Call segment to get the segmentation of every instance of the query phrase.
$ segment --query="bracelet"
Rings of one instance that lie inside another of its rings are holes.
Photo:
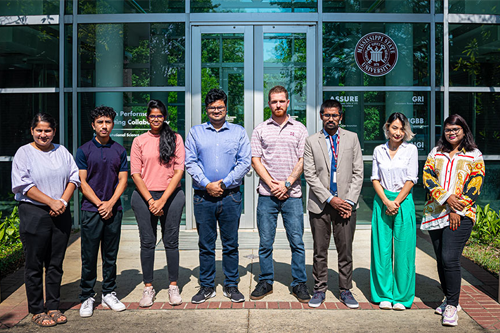
[[[147,201],[149,204],[149,201],[153,199],[153,197],[149,198]]]
[[[68,206],[68,202],[61,198],[58,200],[61,201],[65,206],[66,208]]]

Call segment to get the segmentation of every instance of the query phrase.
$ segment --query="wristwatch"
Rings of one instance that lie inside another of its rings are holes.
[[[221,189],[226,190],[226,186],[225,183],[221,182],[220,185]]]
[[[286,186],[287,190],[291,188],[290,187],[293,185],[288,181],[285,182],[285,188]]]

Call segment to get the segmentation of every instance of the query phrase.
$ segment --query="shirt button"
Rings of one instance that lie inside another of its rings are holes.
[[[217,172],[218,172],[217,168],[216,171]]]

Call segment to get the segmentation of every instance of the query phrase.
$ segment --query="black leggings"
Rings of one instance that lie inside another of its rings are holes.
[[[447,227],[435,230],[428,230],[430,235],[436,256],[438,272],[442,288],[447,300],[448,305],[458,306],[461,286],[461,268],[460,259],[465,245],[470,236],[473,226],[472,220],[467,217],[461,217],[460,226],[454,231]]]
[[[139,230],[141,250],[140,256],[144,283],[153,283],[153,278],[155,249],[157,241],[157,230],[158,220],[160,220],[162,235],[162,239],[166,252],[169,282],[176,282],[178,279],[179,265],[179,252],[178,248],[179,230],[183,209],[185,202],[185,195],[181,188],[177,188],[168,199],[163,209],[164,215],[157,217],[150,212],[148,202],[136,191],[132,192],[131,205],[137,220]],[[155,201],[162,197],[163,191],[150,191],[150,192]]]
[[[50,208],[47,206],[40,206],[25,202],[21,202],[19,205],[20,227],[19,225],[20,236],[25,256],[25,283],[29,312],[33,314],[38,314],[44,312],[43,286],[43,269],[45,265],[45,285],[46,299],[45,304],[48,310],[58,310],[60,301],[60,290],[63,271],[62,266],[71,230],[71,216],[69,207],[64,213],[57,217],[51,217],[49,214]]]

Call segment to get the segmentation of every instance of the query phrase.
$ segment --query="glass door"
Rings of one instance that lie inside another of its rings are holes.
[[[191,121],[192,126],[208,121],[204,104],[204,99],[208,91],[213,88],[219,88],[224,90],[228,97],[228,110],[227,121],[241,125],[245,128],[250,139],[254,125],[253,116],[253,26],[192,26],[192,75],[191,90],[192,94],[191,105],[192,114]],[[243,198],[243,211],[240,223],[241,228],[254,228],[253,171],[251,171],[244,177],[242,186]],[[192,186],[192,181],[189,176],[189,191],[187,185],[187,209],[192,213]],[[192,229],[195,225],[193,213],[192,215]]]
[[[268,105],[268,93],[271,88],[277,85],[283,85],[288,90],[290,103],[288,110],[288,114],[305,125],[310,135],[316,131],[318,116],[316,109],[316,95],[315,85],[316,79],[315,56],[315,26],[256,26],[254,30],[255,36],[255,85],[254,89],[255,103],[255,125],[271,117],[271,111]],[[305,180],[302,174],[301,178],[303,198],[303,204],[305,227],[309,229],[309,224],[306,206],[307,200],[307,189]],[[278,228],[283,228],[283,223],[280,215],[278,222]],[[259,180],[256,176],[254,186],[257,186]]]
[[[242,125],[250,138],[254,127],[270,117],[271,113],[267,103],[267,93],[274,85],[284,85],[289,92],[290,103],[289,114],[306,125],[311,135],[316,129],[316,93],[314,89],[316,77],[316,70],[314,65],[315,53],[315,28],[308,26],[229,26],[192,26],[191,101],[190,127],[208,120],[204,106],[205,95],[211,88],[221,88],[228,94],[228,121]],[[252,170],[245,176],[242,187],[244,204],[240,227],[252,229],[256,227],[255,214],[258,196],[256,192],[258,178]],[[190,229],[195,227],[192,200],[192,185],[190,177],[186,177],[187,213],[186,228]],[[305,181],[303,181],[304,203],[305,210],[306,194]]]

